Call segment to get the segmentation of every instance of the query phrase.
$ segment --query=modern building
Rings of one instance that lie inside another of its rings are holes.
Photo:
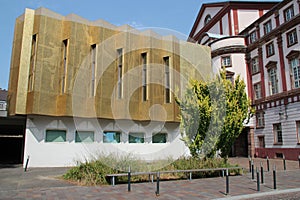
[[[183,94],[190,78],[201,79],[211,73],[210,52],[209,47],[178,40],[173,36],[161,36],[149,30],[141,32],[126,25],[117,27],[102,20],[94,21],[89,21],[73,14],[66,16],[62,16],[47,9],[41,8],[36,10],[26,9],[25,13],[16,20],[9,84],[9,103],[8,110],[10,116],[22,116],[26,118],[24,158],[29,158],[29,167],[70,166],[74,165],[78,162],[95,158],[100,155],[114,153],[118,155],[132,154],[136,157],[149,160],[181,156],[189,152],[180,138],[179,110],[174,98],[174,94],[179,97]]]
[[[245,135],[238,138],[247,142],[250,156],[276,158],[285,156],[288,159],[297,160],[300,153],[300,114],[299,110],[300,106],[299,100],[300,90],[300,66],[299,62],[300,56],[300,46],[298,42],[300,35],[300,16],[299,12],[300,8],[300,2],[296,0],[285,0],[280,2],[242,1],[231,1],[220,3],[203,4],[191,32],[189,41],[210,46],[212,53],[212,65],[219,68],[225,67],[228,73],[228,77],[239,75],[244,78],[247,85],[247,91],[252,103],[256,110],[255,122],[245,125],[245,130],[250,130]],[[238,142],[241,144],[245,142]]]

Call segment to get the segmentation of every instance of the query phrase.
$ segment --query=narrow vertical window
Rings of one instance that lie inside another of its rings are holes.
[[[255,74],[259,72],[260,71],[259,66],[259,64],[258,57],[256,57],[252,59],[251,62],[251,70],[252,74]]]
[[[269,79],[269,85],[270,91],[270,95],[274,95],[274,94],[278,93],[278,85],[277,72],[276,67],[272,67],[274,68],[269,69],[268,73]]]
[[[32,37],[31,52],[30,63],[29,80],[28,85],[29,83],[28,87],[28,91],[30,92],[33,91],[34,83],[34,77],[35,65],[36,59],[37,43],[37,34],[34,34]]]
[[[147,99],[147,53],[143,53],[141,54],[142,62],[142,97],[143,101],[146,101]]]
[[[296,124],[297,138],[297,143],[300,144],[300,121],[297,121]]]
[[[170,89],[170,70],[169,61],[169,57],[164,57],[163,60],[164,60],[165,70],[165,101],[166,103],[170,103],[171,102]]]
[[[94,45],[91,45],[91,95],[92,97],[95,96],[95,77],[96,61],[96,44],[92,44]]]
[[[64,39],[66,40],[63,40],[63,67],[62,78],[61,93],[64,94],[66,89],[66,84],[67,68],[67,60],[68,54],[67,56],[68,52],[68,39]]]
[[[295,59],[290,60],[290,62],[292,73],[292,78],[293,88],[300,88],[300,63],[298,58],[293,58]]]
[[[292,6],[288,7],[288,8],[284,10],[284,17],[285,21],[289,21],[293,16],[294,18],[294,11],[293,6]]]
[[[118,91],[117,90],[118,94],[118,98],[121,99],[122,97],[122,91],[123,93],[122,88],[124,86],[122,86],[123,68],[123,49],[121,48],[119,49],[117,49],[117,59],[118,75],[118,89],[117,87]]]
[[[254,84],[255,99],[260,99],[262,97],[261,94],[261,84],[259,83],[258,83]]]
[[[278,124],[273,124],[274,138],[275,145],[276,144],[281,144],[283,143],[282,132],[282,127],[280,123]]]

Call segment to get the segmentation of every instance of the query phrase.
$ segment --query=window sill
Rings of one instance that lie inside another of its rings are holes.
[[[275,145],[283,145],[283,143],[282,142],[278,143],[280,142],[272,144]]]

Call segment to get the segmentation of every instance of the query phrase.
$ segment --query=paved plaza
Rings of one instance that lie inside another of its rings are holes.
[[[160,181],[159,197],[155,194],[156,188],[156,182],[137,183],[131,184],[131,192],[127,191],[127,184],[119,184],[115,186],[105,185],[107,186],[91,186],[93,187],[80,186],[65,181],[58,178],[68,170],[67,168],[34,168],[30,169],[26,172],[19,166],[9,168],[5,167],[0,168],[0,199],[262,199],[266,200],[271,199],[300,199],[300,172],[298,162],[294,161],[286,161],[287,169],[283,171],[282,160],[270,160],[270,166],[276,164],[277,172],[277,189],[273,190],[273,181],[272,170],[269,172],[265,171],[264,175],[265,183],[260,185],[260,192],[257,191],[257,184],[256,179],[252,180],[252,174],[248,172],[248,159],[242,158],[238,159],[231,159],[230,162],[238,163],[245,168],[246,173],[241,176],[229,176],[230,185],[229,190],[229,194],[225,195],[226,189],[226,177],[221,177],[186,180],[166,181]],[[264,166],[265,160],[255,158],[254,163],[258,166],[261,162]]]

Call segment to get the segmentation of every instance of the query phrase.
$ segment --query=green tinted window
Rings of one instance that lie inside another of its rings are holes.
[[[166,143],[167,141],[167,134],[165,133],[157,133],[153,135],[152,138],[152,143]]]
[[[76,131],[75,142],[83,142],[87,143],[90,142],[94,142],[94,132],[92,131]]]
[[[48,142],[66,142],[66,131],[64,130],[46,130],[46,137],[45,141]]]
[[[129,143],[144,143],[144,133],[129,133]]]

